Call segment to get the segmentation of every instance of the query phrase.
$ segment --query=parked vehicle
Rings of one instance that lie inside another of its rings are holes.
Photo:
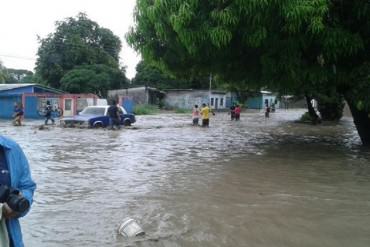
[[[72,117],[65,117],[60,120],[61,126],[68,127],[75,127],[98,128],[105,127],[109,126],[109,121],[108,110],[109,106],[88,106],[82,111],[77,115]],[[131,124],[136,122],[135,115],[127,113],[125,109],[120,106],[120,123],[125,126],[130,126]]]

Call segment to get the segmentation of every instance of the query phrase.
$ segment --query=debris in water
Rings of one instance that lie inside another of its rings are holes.
[[[145,233],[138,223],[133,219],[131,218],[125,218],[120,226],[118,230],[119,234],[123,235],[125,237],[135,237],[145,235]]]

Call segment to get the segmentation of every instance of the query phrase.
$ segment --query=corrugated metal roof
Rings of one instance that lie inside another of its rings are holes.
[[[37,84],[29,84],[23,83],[19,83],[17,84],[0,84],[0,91],[10,90],[13,89],[25,87],[32,86],[37,86]]]
[[[64,91],[57,89],[52,88],[45,86],[33,83],[18,83],[16,84],[0,84],[0,91],[6,91],[15,89],[20,88],[27,87],[31,86],[40,88],[54,92],[59,93],[65,93]]]

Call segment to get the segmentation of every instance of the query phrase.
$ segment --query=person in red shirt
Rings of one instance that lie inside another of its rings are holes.
[[[241,107],[238,105],[237,104],[234,111],[235,113],[235,119],[236,121],[240,120]]]

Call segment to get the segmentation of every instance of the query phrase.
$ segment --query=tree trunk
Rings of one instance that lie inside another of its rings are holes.
[[[346,97],[346,99],[352,114],[356,128],[363,144],[365,146],[370,146],[370,111],[365,109],[361,110],[358,109],[355,102],[348,97]]]
[[[312,105],[311,100],[312,102],[312,97],[311,97],[306,94],[305,96],[308,109],[309,114],[312,120],[312,123],[315,124],[319,123],[320,121],[320,119]]]
[[[328,94],[317,98],[318,102],[318,111],[320,112],[321,118],[322,120],[327,121],[338,121],[342,118],[343,114],[344,104],[345,106],[343,97],[338,94],[332,95]]]

